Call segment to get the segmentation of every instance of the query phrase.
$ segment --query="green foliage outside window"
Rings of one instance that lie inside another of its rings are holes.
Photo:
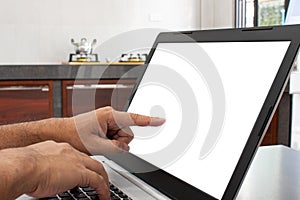
[[[258,26],[267,26],[278,25],[282,25],[283,21],[283,17],[284,13],[282,12],[284,9],[284,1],[280,0],[276,1],[266,1],[266,0],[259,3],[258,16]]]

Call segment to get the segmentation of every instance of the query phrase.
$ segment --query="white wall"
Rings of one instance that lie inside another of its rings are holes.
[[[201,0],[201,27],[202,29],[221,28],[233,28],[235,25],[235,0]]]
[[[145,46],[151,46],[157,33],[162,30],[187,30],[204,28],[227,27],[232,26],[232,0],[118,0],[25,0],[1,0],[0,13],[0,44],[2,44],[2,48],[0,48],[0,64],[59,63],[63,61],[67,61],[69,53],[74,52],[74,48],[70,42],[71,37],[77,40],[86,36],[88,40],[97,39],[100,47],[95,49],[95,53],[99,54],[102,62],[106,56],[112,58],[122,53],[119,47],[111,46],[108,41],[102,48],[102,43],[110,39],[114,36],[132,30],[151,28],[141,31],[135,32],[134,37],[126,37],[127,43],[137,40],[143,41]],[[113,53],[108,51],[112,51],[116,49]]]
[[[97,38],[99,44],[109,39],[114,35],[131,30],[143,28],[159,28],[175,30],[196,29],[200,28],[200,0],[102,0],[25,0],[2,0],[0,8],[0,42],[3,46],[0,49],[0,63],[60,63],[63,61],[67,61],[69,53],[74,51],[73,47],[70,42],[71,37],[78,41],[81,37],[86,37],[90,40]],[[99,53],[102,57],[106,57],[104,52],[99,49]],[[152,44],[153,40],[148,42]],[[147,40],[152,40],[148,37]]]

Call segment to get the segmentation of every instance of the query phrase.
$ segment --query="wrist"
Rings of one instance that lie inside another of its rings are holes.
[[[40,134],[40,142],[49,141],[47,140],[52,140],[59,143],[64,142],[68,143],[79,150],[84,152],[85,149],[79,137],[75,123],[74,117],[70,117],[68,118],[52,118],[40,121],[36,125],[37,127],[41,127],[40,132],[37,132],[37,134]]]
[[[4,199],[14,199],[23,194],[32,191],[36,186],[37,179],[36,172],[36,161],[34,156],[30,156],[30,154],[26,148],[15,148],[11,149],[0,150],[0,154],[1,159],[0,166],[0,175],[3,179],[0,184],[0,188],[1,194]]]
[[[83,113],[70,118],[70,120],[72,123],[70,130],[69,128],[70,133],[69,136],[71,136],[67,142],[68,142],[74,147],[80,151],[85,153],[91,156],[91,152],[89,152],[89,147],[90,143],[89,142],[91,135],[95,134],[96,135],[101,136],[99,137],[103,136],[103,131],[98,131],[101,129],[99,125],[95,111],[90,111],[92,112]]]

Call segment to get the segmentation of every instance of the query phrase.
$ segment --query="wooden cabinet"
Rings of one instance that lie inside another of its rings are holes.
[[[275,112],[271,122],[265,135],[261,144],[262,145],[274,145],[278,144],[278,110],[275,111],[277,112]]]
[[[111,106],[118,110],[123,110],[124,107],[131,93],[135,83],[135,79],[125,80],[109,79],[111,80],[102,80],[98,81],[88,80],[76,80],[76,82],[72,80],[64,80],[62,84],[62,92],[63,116],[67,117],[75,115],[102,107],[107,106]]]
[[[53,99],[58,97],[53,97],[53,81],[27,81],[0,81],[0,124],[7,124],[28,121],[36,120],[53,117]],[[71,116],[106,106],[111,106],[118,110],[122,110],[124,107],[131,93],[135,83],[135,79],[122,80],[114,79],[109,79],[100,81],[86,80],[63,80],[61,85],[62,89],[61,101],[62,117]]]
[[[20,122],[36,120],[41,119],[48,118],[53,116],[52,105],[52,81],[0,81],[0,124],[6,124]]]

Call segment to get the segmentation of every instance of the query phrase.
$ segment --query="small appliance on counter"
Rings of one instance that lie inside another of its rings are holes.
[[[93,48],[97,41],[95,38],[92,42],[88,42],[86,38],[83,38],[79,41],[81,42],[75,42],[75,41],[72,37],[71,42],[75,47],[75,53],[71,53],[69,58],[69,62],[99,62],[98,59],[98,55],[93,53],[92,54]]]
[[[122,54],[120,59],[119,62],[145,62],[147,57],[147,54],[141,53],[132,53],[128,54]]]

